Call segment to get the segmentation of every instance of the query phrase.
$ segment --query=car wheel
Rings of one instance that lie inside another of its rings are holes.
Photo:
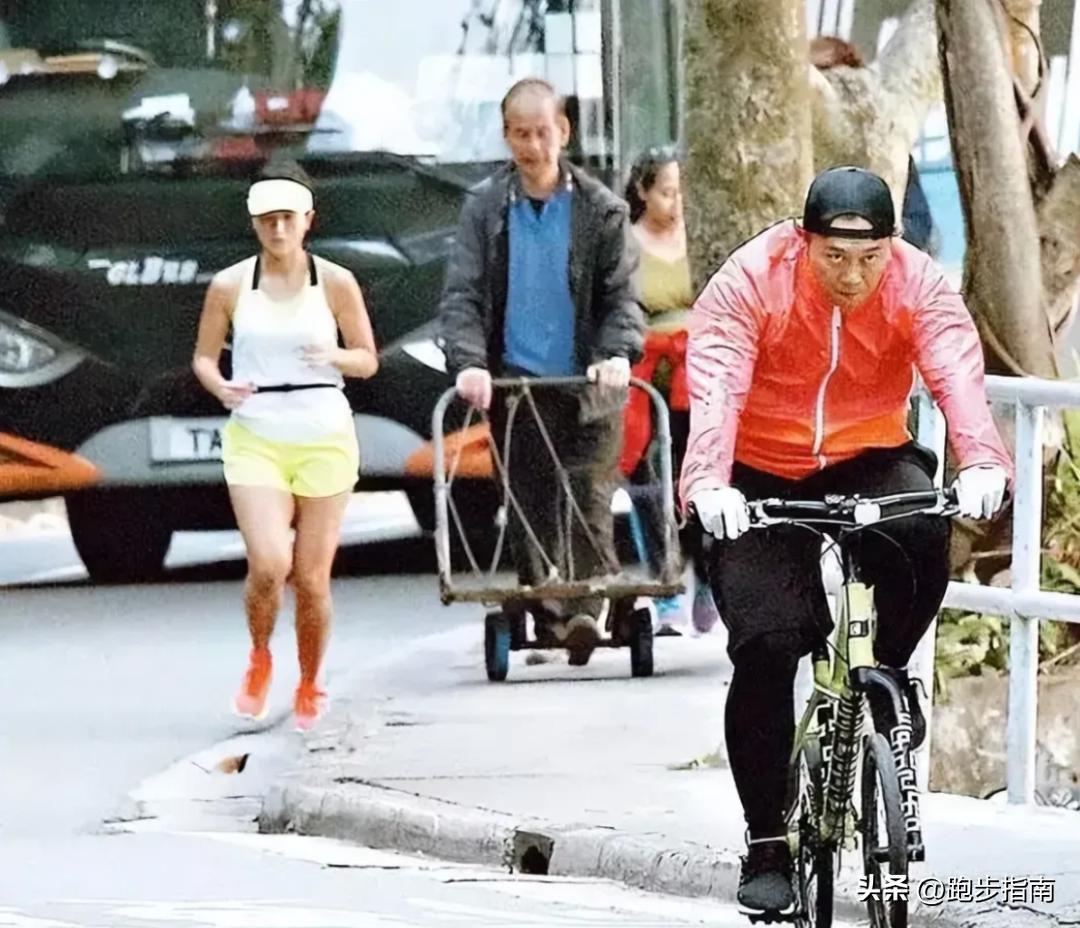
[[[69,495],[65,498],[70,528],[75,547],[91,579],[101,583],[118,583],[151,580],[161,575],[173,528],[166,522],[159,497],[141,491],[92,490]]]

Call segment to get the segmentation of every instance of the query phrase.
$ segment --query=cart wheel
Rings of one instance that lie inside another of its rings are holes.
[[[492,682],[500,682],[505,680],[508,672],[511,631],[510,619],[500,611],[487,615],[485,622],[485,661],[488,679]]]
[[[650,613],[647,609],[638,609],[633,612],[630,638],[629,641],[631,660],[632,677],[650,677],[653,673],[653,636],[652,621]]]

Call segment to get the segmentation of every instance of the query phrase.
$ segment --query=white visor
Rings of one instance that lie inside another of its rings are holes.
[[[313,193],[303,184],[287,179],[269,179],[256,182],[249,190],[247,203],[250,216],[258,216],[273,212],[288,211],[305,214],[313,209]]]

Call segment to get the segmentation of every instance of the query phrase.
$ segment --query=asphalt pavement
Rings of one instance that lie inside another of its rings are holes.
[[[603,881],[529,877],[358,848],[321,839],[216,833],[85,838],[30,850],[17,884],[10,874],[0,875],[0,926],[15,928],[147,928],[151,926],[182,926],[186,928],[606,928],[662,928],[688,926],[740,928],[747,923],[732,907],[705,900],[678,900],[631,890]],[[0,864],[9,864],[12,858],[0,850]]]
[[[72,560],[71,539],[58,535],[0,539],[0,569],[8,586],[0,591],[0,630],[7,660],[0,681],[0,722],[4,752],[0,814],[0,925],[26,928],[117,928],[182,925],[186,928],[420,928],[450,926],[710,926],[729,928],[745,923],[732,908],[710,900],[673,900],[596,880],[523,877],[498,868],[455,865],[294,835],[258,835],[255,824],[266,793],[306,752],[305,741],[288,726],[290,694],[296,678],[290,617],[283,615],[274,640],[277,673],[269,719],[253,728],[232,717],[227,706],[244,668],[248,642],[240,604],[242,568],[235,532],[181,536],[170,553],[168,580],[158,584],[105,587],[89,585]],[[380,700],[427,688],[431,667],[406,665],[419,644],[474,632],[473,615],[439,606],[433,575],[405,572],[430,566],[430,545],[404,519],[392,524],[358,508],[346,539],[397,538],[377,544],[352,544],[342,552],[334,588],[337,610],[325,681],[333,700],[379,679]],[[243,770],[225,774],[219,763],[243,757]]]
[[[69,538],[54,536],[0,540],[0,627],[8,660],[0,684],[0,718],[5,760],[0,825],[0,926],[285,926],[708,925],[725,928],[746,924],[730,905],[742,835],[741,816],[721,749],[705,767],[691,763],[720,746],[727,665],[722,636],[657,640],[655,678],[631,679],[626,651],[599,652],[587,668],[569,668],[563,659],[532,666],[515,654],[508,684],[489,685],[483,672],[481,607],[439,605],[429,543],[399,511],[357,505],[337,567],[335,628],[325,670],[332,714],[308,737],[291,732],[288,703],[297,677],[288,604],[275,636],[276,676],[269,719],[252,728],[227,711],[249,647],[241,609],[242,549],[234,532],[177,537],[165,583],[99,588],[75,572]],[[930,857],[919,878],[1029,877],[1055,881],[1059,904],[1039,915],[1023,903],[952,906],[948,925],[1068,924],[1080,893],[1076,812],[1015,809],[932,794],[923,803]],[[508,873],[507,841],[523,833],[553,839],[547,875]],[[350,838],[380,851],[293,834],[256,834],[259,826]],[[848,855],[842,914],[852,917],[853,854]]]
[[[264,803],[262,828],[346,838],[373,847],[428,853],[454,860],[544,868],[548,874],[608,878],[653,891],[733,901],[737,885],[740,853],[745,853],[745,825],[723,747],[723,708],[730,667],[721,630],[707,637],[660,638],[654,643],[656,675],[647,679],[631,679],[627,650],[598,650],[586,668],[570,667],[564,659],[532,666],[521,652],[513,654],[507,683],[486,682],[479,613],[471,624],[421,642],[391,673],[410,678],[414,668],[428,668],[423,687],[388,696],[379,675],[356,682],[318,732],[308,738],[299,762]],[[1080,918],[1080,816],[1066,809],[1027,807],[931,792],[920,801],[927,861],[912,865],[909,893],[917,924],[1014,928],[1077,923]],[[861,847],[844,850],[836,887],[837,913],[855,919],[865,910]]]

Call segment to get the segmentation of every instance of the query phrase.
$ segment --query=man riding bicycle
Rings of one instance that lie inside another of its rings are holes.
[[[833,624],[821,580],[819,538],[790,526],[750,531],[747,499],[767,497],[812,498],[832,493],[873,495],[933,488],[936,456],[913,442],[906,426],[910,394],[918,372],[944,414],[959,472],[955,483],[962,515],[991,518],[1002,505],[1012,467],[988,409],[979,335],[965,306],[931,258],[896,237],[893,197],[883,179],[860,168],[842,167],[821,172],[808,191],[801,225],[789,220],[772,226],[737,249],[711,279],[693,306],[687,360],[692,422],[679,493],[684,505],[716,539],[709,568],[714,597],[729,634],[728,650],[735,669],[726,704],[725,733],[731,768],[747,822],[749,847],[741,871],[738,901],[748,910],[785,912],[794,906],[784,804],[794,725],[794,684],[798,662]],[[864,581],[874,587],[879,623],[874,656],[907,694],[915,747],[925,737],[925,721],[905,666],[940,606],[948,581],[949,523],[936,517],[912,516],[860,535],[854,549]]]

